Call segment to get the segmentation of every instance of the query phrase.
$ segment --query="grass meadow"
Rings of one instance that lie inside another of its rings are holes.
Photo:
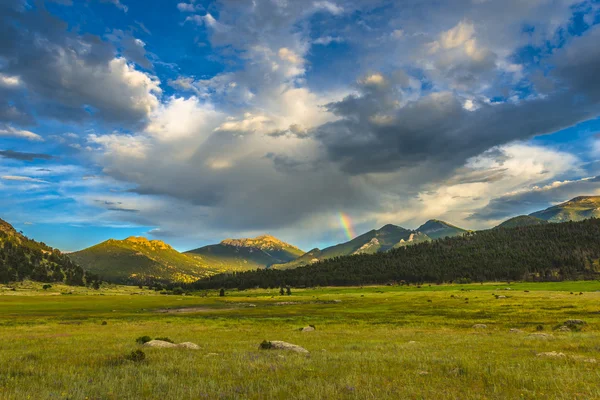
[[[212,292],[184,296],[164,295],[135,287],[107,286],[98,291],[57,285],[45,291],[38,284],[26,283],[12,289],[0,287],[0,399],[410,399],[600,399],[600,282],[566,282],[562,283],[505,283],[408,287],[321,288],[292,291],[292,296],[280,296],[278,290],[228,291],[223,298]],[[142,348],[135,339],[145,335],[197,343],[202,350]],[[308,348],[310,356],[257,348],[264,339],[287,341]],[[555,329],[571,318],[587,322],[580,331],[562,332]],[[141,348],[147,357],[141,362],[128,361],[124,356]],[[315,332],[302,332],[298,329],[309,324],[317,326]],[[538,354],[555,351],[565,356],[547,357]],[[474,329],[474,324],[486,324],[486,329]]]

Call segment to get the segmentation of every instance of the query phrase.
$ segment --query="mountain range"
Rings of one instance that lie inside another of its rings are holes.
[[[157,281],[173,281],[186,283],[219,273],[270,268],[277,269],[290,269],[337,257],[354,255],[384,253],[390,250],[449,237],[460,236],[470,231],[433,218],[414,230],[388,224],[379,229],[374,229],[345,242],[322,249],[315,248],[305,253],[301,249],[268,235],[244,239],[226,239],[219,243],[180,253],[164,242],[140,237],[132,237],[122,240],[111,239],[86,249],[67,255],[70,259],[91,274],[96,274],[109,281],[121,283],[145,283]],[[578,221],[600,216],[600,196],[581,196],[571,200],[532,214],[515,217],[503,222],[494,229],[507,229],[546,224],[553,222]],[[1,220],[0,233],[15,235],[16,231],[7,223]]]

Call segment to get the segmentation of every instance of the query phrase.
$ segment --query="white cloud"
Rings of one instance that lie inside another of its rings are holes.
[[[336,4],[332,2],[328,1],[316,1],[312,4],[316,9],[320,9],[328,12],[335,16],[342,14],[344,11],[344,9]]]
[[[23,138],[32,141],[44,141],[44,139],[39,135],[30,131],[15,128],[10,125],[0,126],[0,136],[10,137]]]
[[[9,181],[19,181],[23,182],[42,183],[46,184],[50,182],[41,179],[33,178],[25,176],[7,175],[5,175],[0,177],[1,179]]]
[[[5,86],[3,87],[11,88],[20,86],[22,82],[21,81],[19,77],[20,76],[13,76],[0,73],[0,86]]]
[[[327,46],[332,43],[340,43],[344,41],[343,37],[335,36],[336,37],[330,36],[322,36],[313,41],[313,44]]]

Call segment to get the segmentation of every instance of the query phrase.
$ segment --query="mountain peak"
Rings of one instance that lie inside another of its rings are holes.
[[[278,250],[286,248],[299,249],[268,234],[264,234],[254,238],[226,239],[221,242],[222,245],[232,246],[236,247],[253,248],[257,248],[261,250]]]
[[[158,240],[150,240],[144,237],[138,236],[140,237],[132,236],[127,238],[122,242],[127,242],[132,244],[137,245],[148,247],[154,247],[160,249],[171,249],[171,246],[162,241]]]
[[[430,219],[416,230],[425,234],[433,239],[443,238],[443,237],[451,236],[449,237],[461,235],[467,231],[464,229],[455,226],[447,222],[441,220],[435,219]]]

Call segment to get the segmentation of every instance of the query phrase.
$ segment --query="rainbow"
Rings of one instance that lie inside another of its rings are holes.
[[[340,223],[346,234],[349,240],[353,239],[357,235],[354,231],[350,217],[342,212],[339,212],[339,219]]]

